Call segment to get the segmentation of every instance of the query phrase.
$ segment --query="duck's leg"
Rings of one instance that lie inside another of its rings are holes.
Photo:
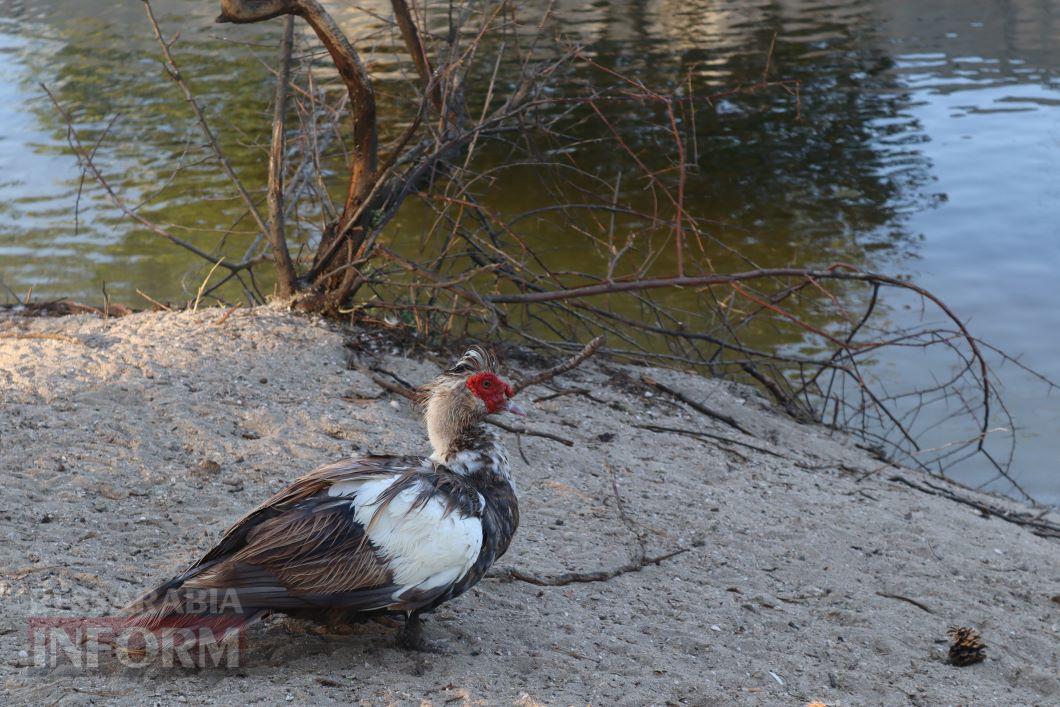
[[[319,631],[313,631],[319,635],[329,636],[347,636],[353,634],[356,630],[353,625],[356,618],[355,614],[342,609],[335,609],[322,612],[320,616],[317,620],[319,624]]]
[[[352,624],[355,618],[345,610],[322,610],[293,612],[284,619],[283,624],[289,633],[302,634],[308,634],[325,637],[348,636],[356,631]]]
[[[397,642],[400,647],[405,649],[424,652],[441,653],[447,652],[443,642],[430,641],[424,637],[423,624],[419,611],[406,612],[406,620]]]

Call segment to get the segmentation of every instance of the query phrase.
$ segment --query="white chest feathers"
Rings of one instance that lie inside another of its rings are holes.
[[[479,555],[483,541],[482,521],[476,517],[463,518],[456,510],[447,514],[445,498],[432,497],[423,505],[415,504],[420,488],[414,486],[403,491],[380,510],[378,497],[398,479],[394,477],[337,484],[330,489],[329,495],[350,497],[357,522],[367,529],[368,538],[389,564],[397,588],[392,597],[396,601],[409,590],[423,591],[444,587],[458,580],[468,572]]]

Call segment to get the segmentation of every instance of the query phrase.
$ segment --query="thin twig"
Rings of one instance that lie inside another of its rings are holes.
[[[785,458],[785,456],[775,451],[746,442],[710,432],[698,430],[690,430],[651,424],[635,424],[634,427],[657,433],[670,433],[682,435],[700,439],[705,438],[727,443],[741,446],[761,453],[780,458]]]
[[[68,143],[74,152],[104,190],[114,205],[126,215],[160,236],[212,263],[216,261],[216,257],[202,250],[196,246],[170,233],[161,227],[145,218],[128,206],[125,202],[112,188],[82,144],[69,114],[46,85],[42,83],[40,85],[61,115],[67,126]],[[254,261],[244,261],[237,264],[225,264],[224,267],[233,272],[252,266]]]
[[[731,416],[713,409],[704,404],[694,400],[680,391],[669,387],[646,375],[641,375],[641,381],[645,384],[655,388],[671,396],[702,414],[719,421],[751,437],[755,436]]]
[[[156,307],[165,311],[172,311],[172,307],[165,304],[156,300],[140,290],[136,288],[136,293],[151,303]]]
[[[534,436],[552,440],[562,444],[568,447],[573,447],[574,443],[572,440],[547,432],[530,428],[523,426],[510,425],[493,418],[486,418],[487,423],[506,431],[520,435]]]
[[[212,324],[214,326],[219,326],[223,325],[234,312],[242,306],[242,303],[238,303],[226,309],[222,316],[215,320]]]
[[[617,475],[613,466],[609,464],[604,464],[609,473],[613,494],[619,516],[623,523],[634,536],[638,544],[638,550],[637,558],[641,560],[647,557],[647,553],[646,542],[644,536],[637,527],[635,523],[626,512],[625,503],[619,490]]]
[[[605,336],[597,336],[584,346],[580,352],[563,362],[526,379],[517,382],[512,386],[515,394],[530,386],[541,384],[578,366],[597,351],[605,342]]]
[[[192,109],[202,132],[224,172],[228,176],[253,219],[262,233],[268,233],[269,230],[255,203],[227,159],[206,119],[205,115],[186,81],[184,79],[170,51],[170,43],[166,42],[154,15],[150,0],[142,0],[147,18],[164,57],[167,72],[170,77],[180,88],[186,101]]]
[[[918,600],[907,597],[890,593],[877,591],[876,594],[881,597],[894,599],[905,602],[917,607],[930,614],[936,613],[927,606]]]
[[[540,576],[513,568],[505,568],[496,573],[488,575],[488,578],[503,582],[520,581],[539,586],[563,586],[578,583],[585,583],[604,582],[625,574],[638,572],[647,567],[653,565],[657,566],[662,562],[689,551],[691,548],[683,547],[663,554],[630,562],[613,569],[590,572],[574,572],[555,575]]]
[[[972,498],[964,496],[945,488],[931,483],[924,479],[917,483],[901,475],[892,475],[888,480],[900,483],[918,491],[932,495],[944,497],[961,504],[966,505],[1010,523],[1030,528],[1031,532],[1038,536],[1060,538],[1060,523],[1052,522],[1028,513],[1018,513],[1009,511],[995,505],[982,502]]]

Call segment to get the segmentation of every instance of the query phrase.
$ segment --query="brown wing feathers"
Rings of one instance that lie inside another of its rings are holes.
[[[247,547],[234,554],[225,564],[234,566],[253,565],[269,570],[283,586],[297,589],[297,594],[342,594],[368,587],[391,586],[392,575],[366,538],[362,527],[354,518],[348,501],[329,500],[303,512],[293,511],[265,522],[254,531]]]
[[[420,511],[432,498],[445,497],[445,514],[458,511],[467,516],[480,514],[479,495],[466,479],[442,467],[425,467],[419,458],[372,457],[326,465],[302,477],[238,521],[209,552],[183,574],[151,591],[125,608],[132,624],[147,626],[196,624],[194,615],[180,616],[189,597],[203,594],[225,605],[225,612],[250,618],[270,609],[310,608],[322,605],[345,606],[352,610],[369,610],[389,604],[396,589],[390,569],[366,536],[367,530],[357,520],[348,498],[328,496],[328,490],[337,483],[399,476],[377,500],[370,527],[377,517],[401,492],[418,486],[417,497],[408,512]],[[200,614],[198,624],[219,620],[218,614]]]
[[[301,478],[245,516],[226,532],[219,543],[184,573],[132,602],[124,612],[130,616],[130,624],[148,627],[215,623],[221,618],[214,612],[186,613],[189,597],[206,594],[206,601],[224,605],[224,614],[236,614],[248,619],[267,609],[315,607],[326,597],[329,604],[348,603],[351,609],[364,609],[385,600],[395,589],[391,574],[355,519],[348,500],[329,497],[326,492],[334,484],[352,480],[377,478],[393,474],[396,466],[410,466],[409,462],[420,460],[373,457],[352,463],[348,461],[325,466]]]
[[[237,522],[227,531],[217,545],[205,554],[193,567],[206,563],[234,552],[247,543],[247,535],[260,524],[289,510],[311,498],[324,494],[334,484],[362,479],[378,478],[393,475],[396,469],[410,469],[420,466],[421,460],[414,457],[371,456],[355,460],[345,460],[323,466],[297,479],[289,486],[268,499]]]

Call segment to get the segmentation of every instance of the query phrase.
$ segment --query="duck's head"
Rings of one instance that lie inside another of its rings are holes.
[[[420,389],[422,407],[429,436],[436,455],[444,457],[456,441],[480,425],[487,415],[506,412],[518,415],[526,414],[512,400],[514,393],[513,388],[498,375],[496,358],[486,349],[477,345],[471,347],[453,364],[432,381]]]

